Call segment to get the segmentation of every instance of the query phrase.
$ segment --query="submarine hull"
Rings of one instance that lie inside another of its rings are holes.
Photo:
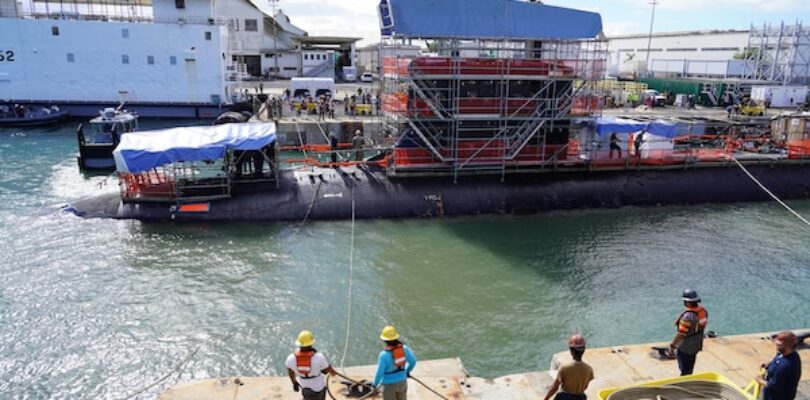
[[[248,187],[234,188],[231,198],[210,201],[207,212],[180,213],[176,202],[154,203],[123,203],[118,195],[106,195],[80,200],[70,206],[69,210],[80,216],[155,221],[283,221],[351,219],[353,210],[357,219],[412,218],[490,214],[526,214],[546,211],[597,208],[767,201],[772,199],[739,168],[731,166],[693,169],[614,171],[559,171],[535,174],[510,174],[502,182],[500,176],[466,176],[453,183],[452,177],[391,178],[383,171],[364,168],[318,168],[303,170],[285,170],[280,175],[278,188],[258,190]],[[810,198],[810,165],[793,164],[749,165],[748,170],[777,196],[783,199]]]

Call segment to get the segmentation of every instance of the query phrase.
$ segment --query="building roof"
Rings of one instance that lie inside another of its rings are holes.
[[[665,32],[653,33],[652,38],[670,37],[691,36],[707,36],[714,35],[737,34],[749,34],[751,30],[697,30],[695,31],[685,31]],[[640,34],[633,34],[612,36],[607,38],[608,40],[625,39],[629,39],[648,38],[649,34],[642,33]]]
[[[358,41],[362,40],[362,38],[347,37],[329,36],[304,36],[295,38],[295,40],[305,44],[337,45],[350,44],[354,43]]]
[[[381,0],[379,10],[381,31],[384,36],[399,36],[419,38],[499,39],[522,40],[543,39],[571,40],[596,38],[602,32],[602,20],[598,13],[512,0]]]

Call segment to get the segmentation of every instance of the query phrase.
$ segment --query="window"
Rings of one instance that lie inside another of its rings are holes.
[[[668,48],[667,51],[670,52],[696,52],[697,50],[697,48]]]
[[[60,34],[59,29],[60,28],[56,26],[52,26],[51,31],[53,36],[59,36]]]
[[[304,60],[309,60],[309,54],[305,54],[304,56]]]
[[[122,30],[122,38],[129,38],[129,29],[125,28],[123,29]]]
[[[176,56],[170,56],[169,59],[170,65],[175,65],[177,64],[177,60]]]
[[[185,9],[185,0],[175,0],[176,8],[179,9]]]
[[[210,41],[212,39],[212,35],[210,31],[206,31],[204,36],[205,38],[205,40]]]
[[[244,27],[245,31],[258,31],[258,21],[255,19],[245,19],[245,22]]]
[[[129,64],[129,56],[127,55],[122,55],[122,63],[125,64]]]
[[[234,31],[239,31],[240,29],[239,20],[237,19],[230,19],[228,23],[229,28]]]
[[[705,47],[701,49],[703,50],[701,51],[710,51],[708,52],[717,51],[739,51],[739,48],[735,47]]]
[[[75,58],[73,53],[67,53],[67,62],[72,63],[76,62],[75,61]]]
[[[283,70],[288,71],[297,71],[297,67],[283,67]]]
[[[148,55],[147,58],[147,64],[150,65],[154,65],[154,56],[150,55]]]

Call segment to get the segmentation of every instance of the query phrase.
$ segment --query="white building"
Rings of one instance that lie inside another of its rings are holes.
[[[777,25],[752,26],[750,30],[720,30],[660,33],[653,34],[651,38],[645,34],[609,37],[608,75],[628,77],[643,75],[662,77],[672,76],[690,78],[737,78],[745,80],[770,82],[784,85],[810,83],[810,29],[799,23],[789,25],[783,24]]]
[[[743,52],[748,44],[749,30],[703,31],[656,33],[652,35],[649,51],[649,65],[647,60],[648,34],[617,36],[608,38],[608,75],[629,77],[635,75],[643,74],[648,71],[661,72],[692,70],[696,72],[717,66],[724,67],[737,55]]]

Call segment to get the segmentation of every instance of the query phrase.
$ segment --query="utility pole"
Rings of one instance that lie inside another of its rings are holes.
[[[277,44],[278,36],[277,30],[278,24],[276,17],[277,12],[276,10],[277,4],[279,0],[269,0],[272,6],[273,16],[273,30],[274,60],[274,68],[273,79],[278,79],[279,74],[278,57],[279,57]]]
[[[659,4],[659,0],[651,0],[650,3],[652,6],[652,13],[651,17],[650,28],[648,38],[647,55],[646,60],[647,68],[649,71],[650,65],[650,55],[653,26],[654,22],[656,5]]]

